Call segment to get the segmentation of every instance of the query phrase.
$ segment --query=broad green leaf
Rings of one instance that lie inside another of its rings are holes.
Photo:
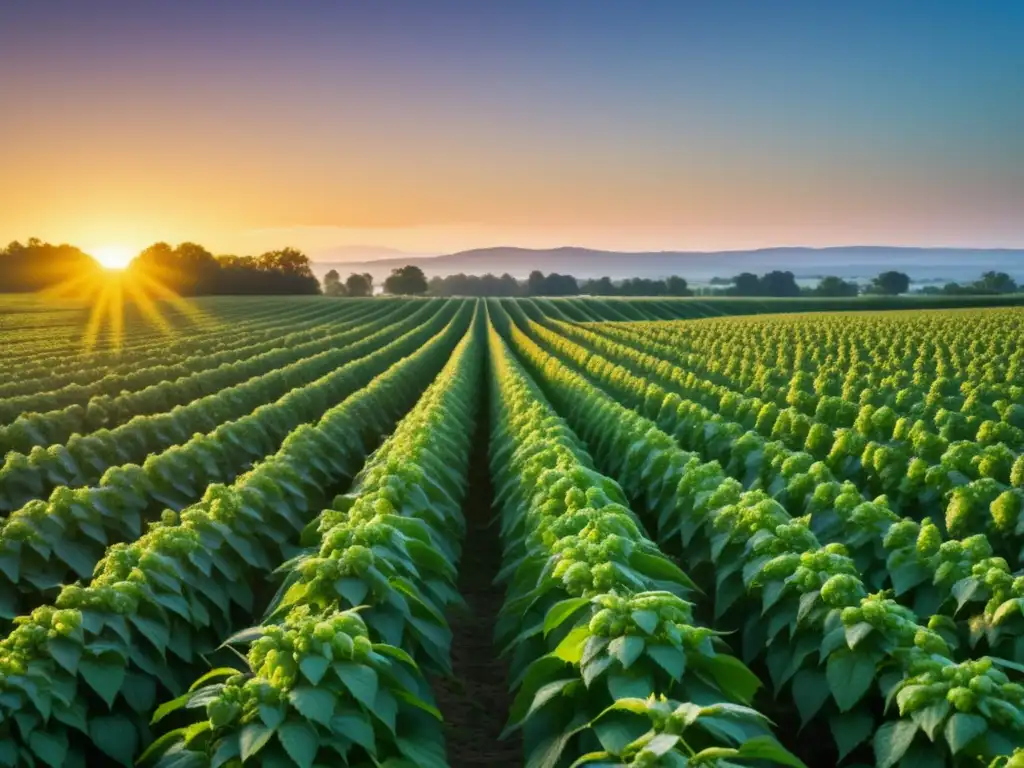
[[[681,680],[686,666],[686,656],[682,650],[668,644],[658,644],[648,643],[645,650],[648,656],[652,659],[676,681]]]
[[[259,722],[253,722],[242,727],[239,737],[240,751],[241,760],[245,761],[256,755],[270,740],[274,733],[274,729],[270,728]]]
[[[240,733],[235,732],[220,740],[215,749],[210,761],[210,768],[219,768],[233,759],[240,756],[241,748],[241,740]]]
[[[369,586],[361,579],[353,577],[342,577],[335,582],[335,589],[353,606],[361,606],[369,591]]]
[[[647,750],[659,756],[663,756],[674,749],[681,739],[681,736],[667,733],[662,733],[655,736],[646,746]]]
[[[663,581],[668,581],[680,584],[693,591],[699,593],[700,591],[694,583],[679,567],[663,556],[657,556],[634,550],[629,561],[630,566],[646,576]]]
[[[426,740],[414,740],[403,738],[397,738],[397,745],[404,756],[417,768],[448,768],[442,747],[436,747]]]
[[[621,754],[627,746],[644,734],[650,728],[650,724],[646,717],[640,718],[635,717],[627,712],[613,712],[603,716],[593,724],[593,729],[602,747],[614,754]],[[643,714],[647,714],[645,706]]]
[[[62,768],[68,748],[68,740],[66,732],[60,731],[53,733],[42,730],[34,730],[29,739],[29,745],[33,753],[42,761],[53,768]]]
[[[376,698],[379,683],[376,671],[370,667],[350,662],[340,662],[334,665],[334,669],[345,686],[351,692],[355,699],[371,710]]]
[[[917,724],[911,721],[901,720],[883,724],[876,732],[873,740],[876,759],[876,768],[891,768],[898,763],[910,746],[918,730]]]
[[[375,737],[373,727],[367,716],[360,712],[350,712],[337,715],[332,718],[330,725],[332,732],[344,736],[362,747],[372,754],[376,752]]]
[[[145,764],[153,758],[161,755],[167,751],[172,745],[183,740],[186,728],[178,728],[164,734],[150,744],[143,752],[136,762],[139,764]],[[216,765],[216,763],[211,763],[211,765]]]
[[[189,690],[191,693],[204,685],[209,681],[221,677],[232,676],[239,673],[238,669],[231,667],[220,667],[211,670],[200,677],[190,686]]]
[[[283,721],[285,717],[285,709],[283,705],[277,705],[273,706],[265,704],[260,704],[258,710],[261,719],[264,725],[272,730],[277,728]]]
[[[138,746],[138,735],[132,722],[123,715],[114,715],[92,718],[89,727],[90,737],[94,745],[110,757],[125,766],[132,766],[134,755]]]
[[[261,626],[257,626],[245,629],[233,635],[223,642],[222,647],[229,645],[252,642],[262,637],[265,632],[265,628]]]
[[[804,620],[812,611],[819,601],[820,593],[820,589],[802,594],[800,598],[797,614],[797,620],[798,624]]]
[[[63,637],[57,637],[48,641],[47,644],[50,654],[60,666],[73,675],[77,674],[83,650],[80,644]]]
[[[710,765],[722,764],[716,761],[725,761],[740,755],[737,749],[721,747],[709,747],[699,751],[692,757],[692,761]],[[725,763],[727,766],[731,763]]]
[[[786,765],[795,768],[806,768],[803,762],[789,752],[771,736],[759,736],[748,740],[739,747],[738,754],[743,757],[767,760],[777,764]]]
[[[642,654],[645,646],[644,638],[634,635],[615,637],[610,643],[608,647],[609,654],[617,658],[624,669],[628,669]]]
[[[151,724],[155,724],[171,713],[185,707],[193,696],[191,691],[163,704],[157,708],[151,720]]]
[[[607,647],[610,642],[608,638],[596,636],[591,636],[587,641],[584,647],[584,651],[581,660],[581,664],[586,665],[603,651]]]
[[[830,719],[830,727],[838,749],[840,762],[854,749],[870,737],[874,727],[874,719],[870,713],[859,711],[854,711],[833,715]]]
[[[83,658],[79,664],[79,672],[86,681],[106,703],[110,708],[113,704],[124,681],[126,672],[124,664],[113,661],[113,654],[105,654],[99,658]]]
[[[213,724],[208,720],[202,720],[191,725],[184,729],[184,741],[186,746],[190,745],[202,734],[213,730]]]
[[[774,605],[778,602],[786,586],[785,582],[781,581],[771,581],[764,587],[762,597],[762,616]]]
[[[543,628],[545,637],[552,631],[563,623],[576,613],[582,607],[591,604],[588,598],[579,597],[562,600],[551,607],[547,612],[545,616]]]
[[[311,684],[316,685],[320,682],[332,663],[326,657],[315,655],[310,655],[303,658],[299,665],[301,671]]]
[[[801,716],[801,726],[806,726],[820,710],[829,696],[829,684],[824,674],[816,669],[802,669],[794,675],[792,686],[792,693],[794,701]]]
[[[608,675],[607,682],[609,691],[614,698],[647,698],[654,690],[653,680],[648,675],[634,674],[631,670],[621,672],[613,672]]]
[[[951,709],[951,704],[944,698],[924,708],[911,713],[911,717],[918,723],[930,739],[934,741],[938,729],[945,720]]]
[[[553,681],[540,687],[534,696],[529,709],[523,719],[524,721],[550,701],[561,695],[566,688],[572,684],[578,682],[578,678],[572,677],[559,680]]]
[[[156,681],[151,676],[134,672],[128,672],[120,692],[132,710],[140,714],[151,712],[156,699]]]
[[[418,670],[418,666],[412,657],[405,651],[397,647],[381,643],[377,643],[372,646],[373,650],[380,654],[389,656],[403,662]]]
[[[841,650],[831,655],[828,660],[826,670],[829,687],[841,711],[845,712],[851,709],[863,697],[875,679],[875,662],[871,657],[857,651]]]
[[[597,762],[603,764],[611,764],[615,757],[610,753],[606,751],[597,751],[584,754],[571,764],[570,768],[578,768],[581,766]]]
[[[643,631],[649,635],[654,634],[659,623],[659,616],[655,611],[647,610],[636,610],[631,613],[632,619]]]
[[[710,672],[723,692],[743,703],[750,703],[757,691],[762,686],[760,680],[751,672],[747,666],[734,657],[726,655],[719,655],[701,660],[701,666]]]
[[[984,594],[986,589],[984,583],[979,579],[970,577],[961,580],[954,584],[951,590],[953,596],[957,598],[957,612],[968,602],[974,599],[984,599]]]
[[[874,627],[870,624],[866,622],[860,622],[852,626],[845,628],[845,635],[847,644],[850,649],[856,649],[859,643],[867,637],[874,631]]]
[[[553,652],[554,656],[562,660],[571,664],[577,664],[581,661],[586,643],[591,635],[588,625],[584,624],[573,628],[559,644]]]
[[[161,622],[143,617],[138,615],[132,615],[130,618],[131,622],[139,629],[140,633],[150,641],[157,649],[162,655],[168,644],[170,636],[169,630],[167,626]]]
[[[332,692],[307,686],[299,686],[292,690],[288,695],[290,701],[297,711],[309,720],[328,726],[334,713],[335,701],[335,696]]]
[[[437,708],[415,695],[405,690],[397,690],[393,692],[397,698],[409,704],[426,712],[440,722],[443,722],[443,716]]]
[[[952,754],[957,755],[975,739],[979,737],[988,730],[987,720],[981,716],[958,712],[948,719],[943,732]]]
[[[288,755],[299,768],[312,768],[320,745],[320,739],[315,729],[306,722],[299,722],[289,721],[280,726],[277,731],[277,736]]]
[[[582,667],[582,674],[585,685],[589,688],[598,677],[608,670],[615,661],[613,657],[606,655],[602,655],[589,662]]]

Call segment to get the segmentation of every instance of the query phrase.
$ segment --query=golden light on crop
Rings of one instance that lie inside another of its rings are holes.
[[[157,331],[169,337],[181,332],[186,325],[189,330],[210,326],[210,320],[194,303],[178,295],[159,280],[141,270],[127,269],[132,259],[131,255],[125,261],[118,251],[105,251],[111,261],[101,265],[103,269],[73,278],[42,292],[44,298],[85,303],[89,310],[89,317],[82,340],[86,353],[100,348],[118,351],[123,347],[128,333]],[[96,250],[92,255],[99,260]]]

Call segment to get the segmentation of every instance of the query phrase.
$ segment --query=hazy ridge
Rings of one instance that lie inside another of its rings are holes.
[[[966,281],[975,279],[986,270],[1005,271],[1018,280],[1024,280],[1024,249],[921,248],[876,246],[849,246],[824,248],[780,247],[750,250],[706,252],[686,251],[638,252],[605,251],[574,247],[535,249],[502,246],[470,250],[433,257],[413,255],[355,261],[324,260],[316,262],[315,269],[320,275],[334,267],[344,274],[352,271],[369,272],[380,280],[395,267],[411,263],[421,267],[428,277],[458,273],[477,274],[508,272],[518,278],[524,278],[533,270],[571,274],[579,278],[609,276],[615,279],[635,276],[652,278],[679,275],[693,282],[705,282],[714,277],[729,277],[741,272],[762,273],[776,269],[792,271],[799,279],[827,274],[850,278],[869,278],[888,268],[905,272],[915,281],[945,280]]]

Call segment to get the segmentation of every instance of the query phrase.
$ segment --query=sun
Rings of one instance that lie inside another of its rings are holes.
[[[111,244],[97,247],[91,250],[91,255],[104,269],[111,270],[122,270],[129,266],[134,257],[134,255],[130,248],[120,245],[115,245]]]

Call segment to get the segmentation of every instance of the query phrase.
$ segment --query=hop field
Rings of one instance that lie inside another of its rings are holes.
[[[0,766],[495,766],[1012,766],[1024,766],[1024,308],[763,314],[797,307],[652,299],[223,299],[166,308],[161,324],[129,314],[116,329],[96,328],[81,307],[41,307],[21,298],[0,304]]]

